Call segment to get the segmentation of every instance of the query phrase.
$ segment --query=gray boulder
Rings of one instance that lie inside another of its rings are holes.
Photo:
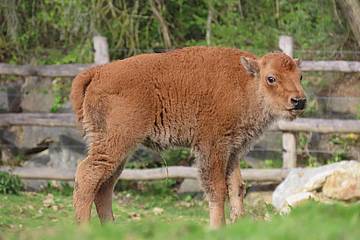
[[[50,112],[54,102],[54,95],[52,89],[52,78],[44,78],[40,79],[37,77],[27,77],[24,84],[22,85],[21,90],[22,95],[21,106],[23,112]]]
[[[87,151],[86,145],[82,142],[68,136],[64,135],[60,135],[59,142],[54,143],[50,144],[49,149],[50,160],[47,164],[48,167],[67,169],[72,169],[76,168],[78,161],[84,159]]]
[[[43,151],[35,154],[31,155],[28,160],[23,163],[23,166],[28,167],[42,167],[47,166],[47,165],[50,160],[49,150],[47,149]]]
[[[60,141],[60,136],[65,135],[82,142],[82,137],[80,131],[77,129],[72,128],[50,127],[25,126],[24,126],[13,126],[4,130],[2,136],[4,140],[20,149],[22,149],[25,151],[29,151],[32,149],[40,148],[38,152],[43,150],[51,143]]]
[[[177,193],[181,194],[186,193],[194,193],[201,192],[202,190],[201,186],[199,181],[195,179],[184,179],[184,180],[181,184],[177,192]]]
[[[20,104],[21,102],[21,81],[17,81],[11,80],[13,81],[8,81],[0,82],[0,112],[20,112],[21,110]]]

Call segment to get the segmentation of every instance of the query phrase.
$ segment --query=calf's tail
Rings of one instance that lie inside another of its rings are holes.
[[[79,123],[82,123],[83,117],[83,104],[87,88],[91,82],[95,74],[97,68],[95,67],[81,72],[76,76],[72,83],[70,98],[72,105],[73,110],[76,116],[76,118]]]

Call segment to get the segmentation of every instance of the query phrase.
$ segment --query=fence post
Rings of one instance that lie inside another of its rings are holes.
[[[282,137],[283,155],[282,153],[283,159],[283,168],[295,168],[296,166],[297,157],[296,154],[296,138],[294,133],[288,132],[283,132]]]
[[[283,35],[279,37],[279,47],[281,50],[283,52],[288,55],[288,56],[293,57],[293,38],[290,36],[285,36]]]
[[[294,134],[290,132],[283,132],[282,136],[283,156],[283,168],[295,168],[297,159],[296,158],[296,138]],[[279,47],[281,51],[288,55],[288,56],[293,57],[293,38],[290,36],[288,36],[283,35],[279,37]]]
[[[98,35],[93,37],[93,44],[95,52],[94,55],[94,62],[97,64],[104,64],[110,62],[109,54],[108,49],[108,43],[106,38],[102,36]]]

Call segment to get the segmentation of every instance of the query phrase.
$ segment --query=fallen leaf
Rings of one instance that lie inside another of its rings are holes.
[[[27,196],[35,196],[38,194],[35,192],[25,192],[23,193]]]
[[[52,194],[49,193],[45,198],[43,201],[43,206],[48,208],[52,206],[53,204],[54,206],[55,201],[54,203],[54,198]]]
[[[195,205],[193,201],[189,202],[183,201],[179,201],[181,202],[177,203],[178,206],[185,207],[189,208]]]
[[[156,215],[161,215],[164,211],[164,209],[157,207],[156,206],[153,210],[153,213]]]
[[[138,221],[141,220],[141,217],[139,213],[130,213],[129,216],[132,220]]]
[[[272,218],[270,214],[268,213],[266,213],[264,217],[264,220],[267,221],[271,221]]]
[[[41,215],[43,214],[43,208],[41,208],[38,210],[38,214]]]

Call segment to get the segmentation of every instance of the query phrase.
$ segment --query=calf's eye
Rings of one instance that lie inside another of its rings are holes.
[[[303,77],[301,74],[300,79],[301,82],[303,78]]]
[[[274,85],[276,83],[276,79],[274,77],[270,76],[268,77],[267,78],[267,83],[270,85]]]

